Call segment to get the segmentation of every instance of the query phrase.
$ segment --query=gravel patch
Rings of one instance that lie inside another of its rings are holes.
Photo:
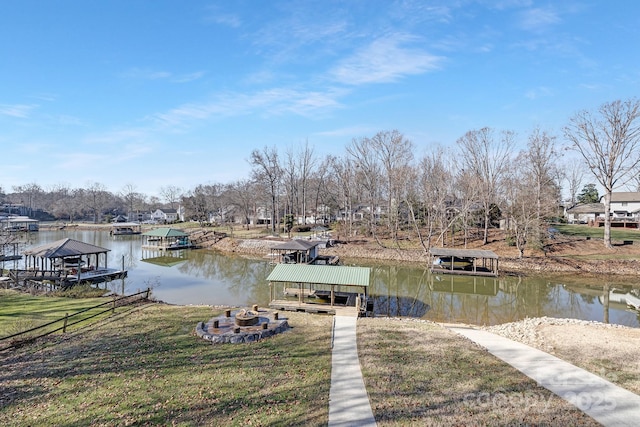
[[[538,317],[540,318],[526,318],[519,321],[497,325],[481,327],[479,328],[502,336],[521,343],[549,352],[553,352],[555,348],[554,344],[548,339],[547,335],[542,332],[542,327],[549,326],[568,326],[570,325],[584,327],[611,328],[627,328],[623,326],[611,324],[605,324],[601,322],[564,318]]]

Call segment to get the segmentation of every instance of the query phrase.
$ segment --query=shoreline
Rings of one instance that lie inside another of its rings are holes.
[[[619,259],[612,264],[611,260],[601,259],[588,260],[564,256],[531,254],[522,259],[499,254],[499,275],[523,276],[539,274],[578,274],[584,277],[597,276],[603,274],[615,276],[622,279],[626,276],[635,280],[640,274],[640,261],[636,259]],[[348,243],[321,250],[324,255],[337,256],[342,260],[365,260],[375,262],[391,262],[406,263],[416,265],[426,265],[429,261],[428,256],[422,251],[415,249],[395,249],[374,247],[370,244],[354,243]],[[263,256],[269,253],[269,249],[274,244],[274,240],[256,239],[225,238],[205,248],[233,254]]]
[[[616,246],[612,249],[605,249],[601,240],[570,237],[557,237],[543,250],[527,249],[522,259],[518,258],[517,248],[507,245],[499,230],[495,230],[496,236],[486,245],[482,245],[477,242],[470,242],[467,248],[491,250],[499,256],[499,275],[523,276],[542,274],[575,274],[585,277],[592,277],[604,274],[622,279],[626,276],[635,281],[640,275],[640,245],[624,245]],[[393,262],[423,265],[429,263],[429,258],[422,248],[402,248],[382,247],[366,238],[338,244],[334,247],[322,249],[324,255],[337,256],[342,260],[365,260],[373,262]],[[263,257],[270,253],[270,246],[288,239],[282,238],[255,238],[227,237],[214,242],[203,242],[201,249],[219,251],[225,253]],[[110,229],[113,224],[70,223],[43,223],[40,229],[47,230],[72,229],[77,230]],[[211,229],[198,227],[185,227],[175,223],[174,227],[189,232],[206,231]],[[145,225],[144,229],[158,228],[157,226]],[[446,246],[456,248],[464,248],[464,245]],[[304,235],[299,238],[309,238]]]

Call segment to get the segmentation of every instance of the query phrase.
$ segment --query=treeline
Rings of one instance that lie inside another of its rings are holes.
[[[544,243],[549,219],[560,216],[562,190],[574,204],[588,172],[605,190],[605,200],[615,186],[636,178],[640,157],[638,147],[638,101],[610,102],[595,112],[581,112],[572,117],[563,131],[564,145],[548,131],[534,128],[529,135],[521,136],[511,131],[486,128],[468,131],[450,147],[431,147],[426,152],[418,153],[415,144],[397,130],[381,131],[370,137],[355,138],[347,144],[342,155],[319,157],[308,143],[283,149],[274,146],[253,150],[250,154],[251,173],[249,177],[228,183],[202,184],[187,190],[170,185],[160,187],[160,198],[147,196],[136,191],[135,184],[128,185],[116,194],[109,192],[103,183],[90,183],[84,188],[68,188],[62,185],[45,190],[35,183],[14,187],[9,194],[0,193],[0,199],[6,203],[22,203],[31,210],[42,209],[57,218],[72,221],[86,217],[98,221],[118,213],[147,212],[162,207],[175,209],[182,206],[188,219],[208,222],[249,224],[262,217],[273,232],[285,231],[298,224],[324,224],[335,221],[342,239],[362,235],[376,239],[380,245],[398,244],[405,238],[417,239],[426,251],[430,245],[444,244],[454,233],[466,242],[474,230],[481,230],[481,238],[487,243],[489,229],[502,221],[510,240],[522,254],[527,245]],[[568,148],[578,155],[570,159],[562,155]]]

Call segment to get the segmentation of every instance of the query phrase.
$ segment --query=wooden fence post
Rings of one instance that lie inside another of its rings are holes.
[[[67,324],[68,322],[68,318],[69,314],[67,313],[66,313],[64,318],[63,327],[63,333],[66,333]]]
[[[146,298],[148,301],[150,292],[150,287],[149,287],[146,292],[145,300]]]

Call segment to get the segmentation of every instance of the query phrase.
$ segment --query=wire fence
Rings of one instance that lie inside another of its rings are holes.
[[[67,314],[63,317],[29,329],[0,338],[0,351],[20,346],[24,344],[60,331],[66,334],[67,328],[109,312],[115,313],[116,307],[128,305],[140,300],[146,300],[149,298],[150,288],[146,290],[133,294],[116,297],[106,302],[93,306],[84,309],[71,314]],[[42,330],[58,323],[62,325],[55,328],[39,334],[40,335],[31,335],[32,333]],[[107,307],[99,311],[88,316],[82,316],[80,319],[79,316],[90,311],[102,307]]]

